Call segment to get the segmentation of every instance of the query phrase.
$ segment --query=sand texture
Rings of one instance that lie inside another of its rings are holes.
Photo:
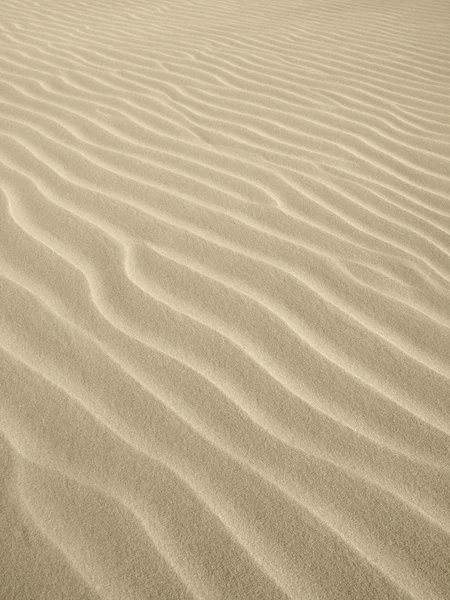
[[[2,0],[0,18],[0,600],[450,600],[450,1],[440,0]]]

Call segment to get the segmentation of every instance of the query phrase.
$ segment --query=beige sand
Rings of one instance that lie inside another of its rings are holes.
[[[0,600],[392,600],[446,600],[450,599],[450,5],[447,0],[110,0],[3,0],[0,19],[0,540]]]

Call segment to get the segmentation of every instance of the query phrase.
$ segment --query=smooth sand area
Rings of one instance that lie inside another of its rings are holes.
[[[0,18],[0,600],[450,600],[450,4],[447,0],[2,0]]]

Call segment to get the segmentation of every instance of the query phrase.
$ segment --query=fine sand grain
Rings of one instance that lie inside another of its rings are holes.
[[[2,0],[0,18],[0,600],[450,600],[450,1],[440,0]]]

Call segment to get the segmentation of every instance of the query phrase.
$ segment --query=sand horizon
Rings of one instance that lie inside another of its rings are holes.
[[[442,0],[227,0],[124,0],[4,0],[0,12],[0,600],[450,600],[450,4]]]

